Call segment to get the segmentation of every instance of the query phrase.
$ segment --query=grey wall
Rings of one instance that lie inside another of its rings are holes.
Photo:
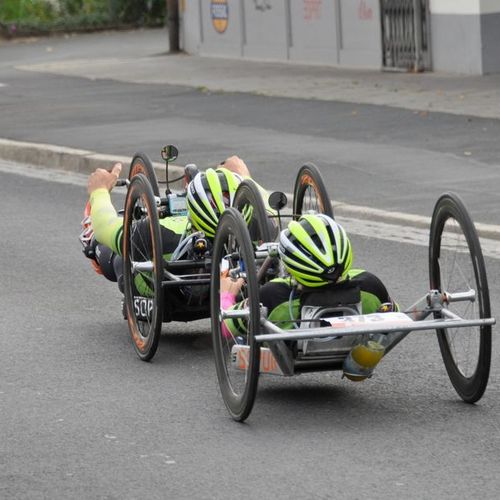
[[[189,53],[199,53],[201,41],[201,23],[199,6],[200,6],[199,0],[183,1],[179,12],[180,18],[180,33],[181,45],[184,50]]]
[[[283,60],[288,58],[288,37],[287,33],[288,3],[286,0],[258,0],[248,1],[242,1],[243,9],[244,34],[243,41],[243,55],[251,58]]]
[[[446,14],[432,14],[431,19],[431,41],[432,63],[434,70],[469,74],[480,74],[482,70],[481,43],[481,24],[479,15],[471,14],[464,15]]]
[[[500,13],[493,13],[491,14],[485,14],[481,16],[482,53],[482,69],[484,74],[491,73],[500,73]]]
[[[203,55],[298,61],[308,63],[380,69],[382,64],[380,0],[184,0],[181,4],[181,25],[182,47],[189,53],[198,53]],[[430,16],[430,50],[433,70],[469,74],[500,73],[500,13],[485,13],[478,8],[476,13],[465,0],[460,3],[462,11],[455,13],[439,10],[440,4],[436,1]],[[224,13],[226,19],[218,20],[213,18],[216,11]],[[448,8],[454,8],[454,3],[445,2]]]
[[[301,2],[291,0],[290,5],[290,36],[289,59],[297,61],[330,64],[339,64],[338,29],[339,21],[336,3],[332,1],[328,2],[305,4]]]
[[[377,68],[381,68],[381,37],[379,0],[190,0],[184,2],[181,10],[183,47],[186,51],[208,55],[280,60],[290,60],[313,63]],[[213,19],[215,13],[224,13],[225,20]]]
[[[382,62],[381,33],[380,8],[379,0],[340,0],[339,4],[340,12],[340,65],[353,66],[376,69],[381,68]]]

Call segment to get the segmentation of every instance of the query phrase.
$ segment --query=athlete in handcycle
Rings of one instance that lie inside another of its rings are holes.
[[[193,164],[185,168],[185,192],[174,194],[169,190],[168,163],[177,157],[176,147],[169,146],[164,149],[167,185],[165,196],[161,198],[159,185],[153,166],[146,155],[139,153],[133,157],[127,181],[118,181],[122,164],[116,164],[110,172],[98,168],[88,179],[89,202],[86,207],[81,239],[85,255],[90,258],[96,271],[112,281],[117,281],[120,289],[124,294],[124,310],[137,354],[144,360],[150,360],[156,352],[163,321],[188,321],[208,317],[210,313],[208,298],[210,281],[209,276],[210,252],[219,216],[235,199],[237,189],[244,179],[251,177],[246,164],[236,156],[230,157],[217,168],[199,172]],[[123,217],[119,216],[110,199],[110,192],[117,183],[128,186]]]
[[[482,397],[488,381],[491,355],[491,327],[496,321],[490,317],[489,293],[483,257],[475,228],[461,200],[455,194],[445,194],[438,199],[432,218],[429,247],[430,291],[403,313],[389,297],[380,281],[372,275],[351,270],[352,251],[346,231],[329,216],[317,214],[328,205],[320,195],[315,212],[303,215],[302,200],[294,200],[293,221],[281,232],[279,241],[255,245],[240,214],[234,209],[227,209],[219,221],[213,248],[211,309],[213,344],[219,385],[226,406],[233,419],[241,421],[247,418],[253,407],[260,373],[290,376],[310,371],[339,370],[352,380],[363,380],[370,377],[376,365],[411,331],[436,330],[444,363],[453,386],[464,401],[474,403]],[[267,270],[281,268],[281,276],[268,281]],[[284,201],[275,206],[282,209]]]

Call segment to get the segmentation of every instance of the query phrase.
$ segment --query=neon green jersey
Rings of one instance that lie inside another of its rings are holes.
[[[116,210],[111,201],[110,195],[106,188],[94,190],[90,196],[92,226],[94,231],[95,236],[98,242],[110,248],[114,252],[120,255],[122,254],[123,222],[123,218],[117,214]],[[167,217],[160,219],[163,251],[164,258],[169,260],[170,256],[177,246],[181,237],[188,227],[189,224],[187,216],[179,216],[175,217]]]

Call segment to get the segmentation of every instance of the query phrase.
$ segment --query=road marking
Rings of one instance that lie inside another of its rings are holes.
[[[361,218],[343,216],[339,214],[335,219],[348,229],[349,233],[364,237],[373,238],[427,247],[429,243],[429,229],[424,227],[416,227],[409,225],[396,224]],[[62,171],[38,168],[0,160],[0,172],[14,174],[43,180],[47,181],[86,187],[88,175]],[[500,246],[498,240],[486,238],[480,238],[484,256],[500,260]],[[126,194],[126,187],[121,187],[112,191],[121,194]],[[288,196],[291,204],[292,195]]]
[[[0,81],[0,88],[3,87],[7,87],[7,84],[1,83]]]

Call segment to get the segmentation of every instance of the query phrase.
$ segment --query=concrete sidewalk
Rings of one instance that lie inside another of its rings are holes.
[[[165,56],[166,38],[165,30],[140,30],[127,32],[74,35],[68,38],[58,37],[32,40],[24,46],[46,48],[45,57],[38,61],[32,60],[27,63],[20,60],[16,67],[23,70],[95,79],[108,79],[132,83],[163,84],[188,86],[213,92],[224,91],[254,93],[262,95],[390,106],[427,112],[441,112],[480,117],[500,119],[500,75],[471,76],[436,73],[403,73],[341,69],[334,67],[290,63],[191,56],[184,54]],[[82,43],[94,48],[97,44],[99,57],[95,57],[95,51],[88,53],[78,51],[65,58],[58,55],[67,45]],[[15,46],[20,46],[21,42],[4,42],[0,46],[0,57]]]

